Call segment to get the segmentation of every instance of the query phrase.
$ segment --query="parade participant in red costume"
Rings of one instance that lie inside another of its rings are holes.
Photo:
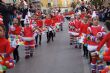
[[[8,58],[9,57],[10,57],[11,52],[12,54],[13,49],[11,49],[10,44],[10,42],[6,39],[5,38],[5,27],[2,25],[0,25],[0,44],[1,42],[0,47],[0,57],[4,57],[3,61],[4,60]],[[4,70],[0,70],[0,73],[6,73],[6,71]],[[0,69],[2,66],[0,61],[0,63]]]
[[[71,24],[72,28],[72,33],[71,34],[73,35],[73,39],[76,43],[78,37],[79,37],[80,30],[81,20],[80,22],[80,17],[77,13],[75,16],[75,18]],[[79,46],[75,45],[75,49],[76,48]],[[77,44],[78,44],[78,43],[77,42]]]
[[[38,45],[37,42],[38,42],[38,38],[39,36],[39,46],[40,44],[41,46],[42,34],[43,24],[43,20],[39,19],[41,18],[39,16],[36,21],[36,26],[39,33],[38,34],[35,38],[36,38],[36,45]]]
[[[87,59],[88,58],[88,54],[87,45],[86,47],[87,41],[86,36],[88,27],[90,27],[90,23],[88,21],[89,17],[86,15],[83,19],[83,20],[80,26],[80,32],[81,38],[79,42],[82,43],[83,43],[83,49],[84,55]]]
[[[73,21],[73,25],[75,28],[74,32],[75,31],[76,32],[80,32],[80,27],[81,23],[80,16],[77,14],[76,13],[75,20]]]
[[[24,23],[26,24],[23,30],[24,37],[23,38],[25,46],[25,59],[27,59],[33,56],[33,54],[35,46],[34,37],[33,38],[34,35],[32,26],[29,26],[31,25],[27,22],[28,23]]]
[[[70,39],[70,45],[73,45],[74,37],[74,36],[70,33],[74,31],[74,28],[73,23],[74,17],[71,17],[71,19],[68,26],[69,26]]]
[[[103,34],[105,31],[103,27],[99,25],[98,17],[96,16],[97,17],[93,17],[93,25],[90,27],[88,27],[87,36],[86,35],[87,41],[88,46],[87,46],[89,53],[90,51],[90,55],[91,69],[92,73],[96,73],[96,70],[97,66],[96,68],[97,58],[98,58],[97,55],[96,51],[99,43],[102,39],[103,37],[103,35],[99,35],[99,34]]]
[[[56,26],[57,20],[55,16],[52,16],[52,25],[54,37],[55,37],[56,33]]]
[[[99,43],[97,50],[98,51],[100,51],[104,44],[106,44],[106,48],[102,48],[105,49],[105,51],[103,55],[99,57],[108,63],[106,64],[109,65],[110,65],[110,33],[108,33],[108,34],[104,36],[103,40]],[[110,31],[110,28],[108,27],[107,27],[109,31]]]
[[[60,29],[60,27],[59,27],[61,23],[61,20],[60,13],[55,13],[56,23],[56,27],[58,32]]]
[[[79,40],[80,32],[81,23],[80,16],[81,15],[77,14],[76,14],[74,22],[73,20],[74,32],[77,34],[74,34],[74,38],[77,42]],[[77,48],[81,49],[81,44],[80,44],[76,42],[75,48]]]
[[[13,21],[13,25],[14,23],[12,30],[10,27],[10,34],[14,36],[19,36],[21,33],[22,28],[19,24],[18,21],[19,20],[15,18]],[[14,55],[14,59],[17,63],[19,60],[19,52],[18,51],[19,45],[14,45],[17,46],[12,48],[14,48],[13,57]],[[15,38],[16,40],[16,37]]]
[[[46,19],[45,19],[44,23],[48,30],[47,31],[47,44],[48,42],[49,44],[51,37],[53,42],[54,40],[53,39],[54,35],[53,34],[52,21],[51,15],[47,15]]]

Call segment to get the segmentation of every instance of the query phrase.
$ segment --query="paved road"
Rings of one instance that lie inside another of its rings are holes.
[[[46,40],[47,39],[43,38],[42,46],[39,46],[35,51],[35,55],[34,57],[29,59],[30,60],[25,60],[24,57],[24,51],[22,47],[19,48],[20,54],[21,59],[20,62],[17,63],[15,68],[12,70],[10,70],[6,73],[89,73],[84,71],[87,70],[84,63],[84,59],[82,57],[81,50],[79,49],[75,49],[71,46],[70,48],[69,41],[69,36],[67,30],[67,25],[65,24],[64,28],[66,29],[62,32],[58,32],[55,39],[53,40],[55,41],[48,44],[47,45]],[[45,37],[44,35],[43,37]]]

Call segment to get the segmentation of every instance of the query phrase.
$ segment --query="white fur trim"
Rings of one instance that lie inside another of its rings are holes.
[[[96,50],[98,46],[96,45],[97,46],[93,45],[88,45],[87,48],[90,52],[92,51],[96,51]]]
[[[104,29],[104,27],[102,27],[101,30],[102,32]]]
[[[31,41],[35,39],[32,37],[23,37],[21,38],[25,41]]]
[[[84,43],[85,35],[86,34],[82,34],[82,35],[79,40],[78,42],[80,43]]]
[[[92,31],[90,27],[89,26],[88,29],[91,33]]]
[[[0,17],[0,21],[3,21],[2,17],[1,19]]]
[[[68,33],[72,35],[77,36],[80,34],[76,32],[73,32],[69,31]]]

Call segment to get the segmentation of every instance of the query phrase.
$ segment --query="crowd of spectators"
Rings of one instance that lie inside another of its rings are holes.
[[[109,20],[110,20],[110,6],[106,7],[101,7],[103,8],[99,10],[99,17],[100,21],[106,22],[104,21]]]

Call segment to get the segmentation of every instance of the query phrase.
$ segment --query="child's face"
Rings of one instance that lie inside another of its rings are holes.
[[[98,24],[98,19],[93,19],[93,23],[96,27]]]
[[[16,19],[14,19],[13,23],[18,24],[18,20]]]
[[[2,27],[0,27],[0,37],[3,37],[4,35],[4,31]]]
[[[85,21],[83,22],[85,22],[89,21],[88,20],[85,16],[83,20]]]

